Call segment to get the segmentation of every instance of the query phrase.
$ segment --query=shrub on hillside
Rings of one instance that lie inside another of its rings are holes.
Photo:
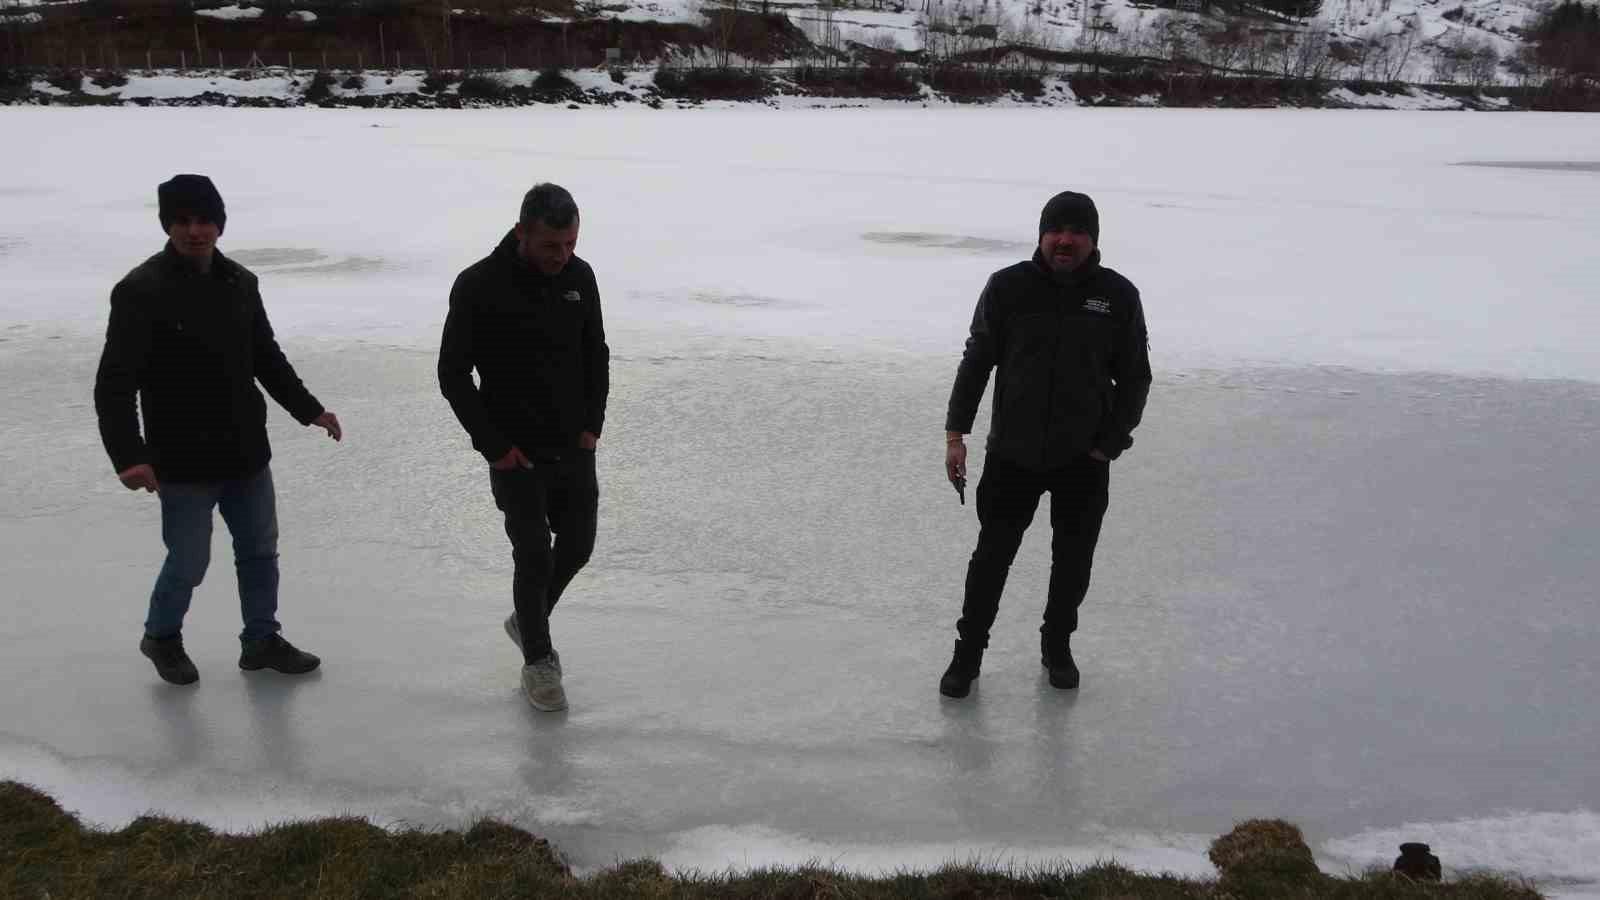
[[[558,67],[551,67],[541,71],[532,84],[533,90],[541,92],[559,92],[568,90],[577,87],[574,83],[564,75]]]
[[[124,87],[129,83],[126,76],[119,72],[107,70],[95,74],[91,79],[91,83],[100,88],[105,89]]]
[[[465,78],[458,87],[458,93],[464,98],[487,100],[493,100],[503,98],[507,93],[506,86],[498,79],[489,75],[475,74]]]
[[[662,68],[657,70],[655,84],[658,92],[665,96],[698,99],[747,100],[761,99],[772,93],[770,85],[757,73],[738,69],[710,68],[696,69]]]
[[[334,82],[332,75],[328,72],[319,70],[313,76],[304,94],[304,101],[311,103],[321,103],[332,99],[332,89]]]
[[[360,74],[349,74],[341,83],[340,87],[346,90],[359,91],[365,88],[366,80],[364,76]]]
[[[52,86],[64,91],[75,92],[81,91],[83,78],[82,72],[69,69],[55,72],[47,78],[47,82]]]
[[[420,92],[426,94],[436,94],[446,90],[457,80],[453,74],[441,70],[432,72],[425,76],[419,88]]]

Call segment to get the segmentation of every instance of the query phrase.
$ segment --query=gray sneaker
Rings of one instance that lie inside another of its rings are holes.
[[[515,611],[505,621],[504,626],[507,634],[520,651],[523,647],[518,620]],[[561,663],[559,653],[552,647],[550,656],[553,661],[558,677],[562,672]]]
[[[559,711],[567,708],[567,700],[561,684],[561,674],[551,655],[522,667],[521,680],[523,690],[530,704],[536,709],[542,711]]]

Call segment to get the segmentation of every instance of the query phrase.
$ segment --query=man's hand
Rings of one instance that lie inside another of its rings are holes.
[[[585,431],[581,433],[579,440],[579,448],[586,450],[595,450],[598,442],[598,436],[589,431]]]
[[[322,427],[332,439],[337,442],[342,440],[342,428],[335,414],[330,411],[325,411],[312,421],[312,425]]]
[[[532,462],[515,445],[504,456],[491,465],[494,470],[503,472],[523,468],[532,469]]]
[[[953,482],[966,477],[967,469],[966,465],[967,451],[962,434],[947,433],[946,474],[949,481]]]
[[[1110,462],[1110,459],[1098,449],[1092,449],[1089,453],[1090,458],[1099,462]]]
[[[138,464],[118,473],[119,480],[130,490],[138,490],[142,488],[147,492],[159,492],[159,486],[157,478],[152,467],[148,464]]]

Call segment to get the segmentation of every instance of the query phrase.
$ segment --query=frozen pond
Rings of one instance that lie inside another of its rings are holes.
[[[1600,182],[1566,172],[1453,165],[1476,159],[1579,161],[1594,146],[1600,119],[1538,115],[968,111],[396,114],[203,110],[0,110],[34,144],[0,149],[0,383],[6,384],[0,529],[9,610],[0,637],[0,775],[38,783],[94,821],[116,824],[151,808],[230,826],[347,810],[387,821],[448,825],[491,814],[540,832],[585,868],[644,853],[687,868],[818,859],[859,869],[968,859],[1116,858],[1136,867],[1207,873],[1204,846],[1239,818],[1275,814],[1300,823],[1329,871],[1391,860],[1400,839],[1429,840],[1448,866],[1516,869],[1571,897],[1600,893],[1600,678],[1595,671],[1600,367],[1592,350]],[[177,170],[210,171],[230,204],[224,249],[250,261],[292,360],[348,430],[340,447],[274,413],[287,634],[327,660],[311,680],[245,676],[234,668],[237,613],[223,539],[185,631],[203,680],[195,691],[161,685],[136,650],[143,603],[160,556],[156,504],[117,485],[100,450],[89,392],[110,283],[158,245],[153,185]],[[1136,447],[1114,467],[1110,511],[1079,639],[1085,686],[1074,695],[1050,690],[1035,659],[1049,544],[1042,509],[1012,574],[978,692],[965,704],[937,697],[977,523],[941,479],[943,411],[966,320],[986,274],[1027,252],[1040,202],[1061,186],[1089,190],[1101,204],[1107,260],[1143,287],[1158,377]],[[452,275],[488,250],[533,178],[566,182],[585,209],[584,244],[606,299],[615,388],[602,449],[600,543],[554,619],[573,709],[557,717],[530,711],[516,690],[517,654],[498,626],[509,607],[509,557],[482,469],[433,384],[433,343]]]

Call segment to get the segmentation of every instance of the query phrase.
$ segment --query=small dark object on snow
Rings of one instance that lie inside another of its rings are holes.
[[[1409,841],[1398,846],[1402,854],[1394,861],[1393,870],[1415,880],[1424,881],[1440,881],[1442,877],[1441,864],[1437,856],[1431,854],[1429,844]]]

